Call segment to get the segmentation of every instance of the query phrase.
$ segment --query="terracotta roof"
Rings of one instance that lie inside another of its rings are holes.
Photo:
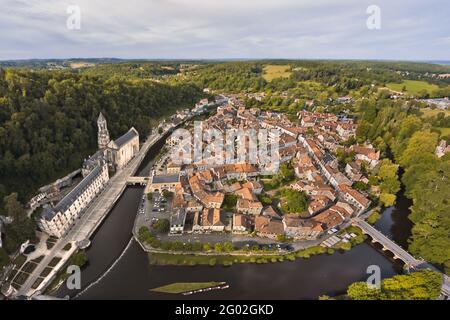
[[[302,219],[296,216],[290,215],[286,215],[283,217],[283,221],[286,226],[286,227],[293,228],[305,229],[318,230],[322,230],[320,222],[316,221],[312,219]]]
[[[240,214],[233,214],[233,227],[242,227],[249,228],[250,226],[250,217],[246,215]]]
[[[258,199],[252,192],[249,188],[243,188],[241,189],[236,191],[235,194],[239,196],[240,198],[252,201],[257,201]]]
[[[236,206],[236,208],[241,209],[252,209],[263,208],[263,205],[258,201],[252,201],[245,199],[238,199]]]
[[[283,224],[281,221],[277,220],[273,220],[267,217],[263,216],[257,216],[255,219],[255,231],[256,231],[262,234],[279,235],[283,234],[284,233],[284,229]]]
[[[280,219],[281,217],[273,208],[272,206],[267,206],[263,208],[262,215],[273,218]]]
[[[221,219],[221,213],[220,209],[215,209],[217,208],[212,209],[208,209],[204,208],[202,214],[202,226],[224,226],[224,224],[222,220]]]
[[[365,197],[359,192],[348,186],[344,184],[340,184],[338,187],[343,193],[347,193],[348,194],[356,201],[364,207],[368,206],[370,204],[370,200]]]
[[[322,225],[325,229],[329,229],[334,227],[342,223],[344,220],[338,212],[328,209],[314,217],[313,220],[322,224]]]
[[[249,181],[245,183],[241,186],[249,189],[258,189],[262,188],[261,182],[260,184],[258,181]]]

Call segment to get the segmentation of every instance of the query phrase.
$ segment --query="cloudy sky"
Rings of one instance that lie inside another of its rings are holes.
[[[0,13],[0,59],[96,57],[185,59],[258,58],[329,58],[425,60],[450,60],[450,5],[448,0],[255,0],[21,0],[1,0],[2,6]],[[377,5],[381,12],[381,29],[371,29],[366,26],[369,15],[366,11],[370,5]],[[68,7],[74,5],[80,9],[80,29],[67,28],[67,20],[74,21],[67,12]]]

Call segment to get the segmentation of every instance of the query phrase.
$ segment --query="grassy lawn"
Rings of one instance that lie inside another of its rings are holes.
[[[49,267],[46,267],[42,272],[40,275],[40,277],[44,277],[48,276],[48,275],[53,269]]]
[[[37,264],[33,262],[29,261],[31,262],[27,262],[25,266],[22,268],[22,272],[23,271],[27,273],[32,273],[37,266]]]
[[[286,78],[290,76],[291,74],[289,65],[265,65],[263,71],[263,78],[267,81],[269,82],[276,78]]]
[[[33,284],[32,287],[32,289],[37,289],[40,284],[41,284],[44,279],[44,278],[39,277]]]
[[[440,130],[441,134],[441,136],[445,136],[450,135],[450,128],[438,128],[436,129]]]
[[[56,257],[54,257],[50,262],[48,265],[50,267],[54,267],[58,264],[61,259],[62,258]]]
[[[21,272],[15,277],[14,282],[15,283],[21,286],[22,285],[23,285],[28,278],[29,276],[30,275],[23,272]]]
[[[413,95],[417,95],[421,92],[419,91],[425,90],[429,93],[430,93],[440,88],[437,85],[431,84],[425,81],[407,80],[405,80],[401,83],[389,83],[386,85],[389,89],[400,92],[405,85],[407,93]]]
[[[156,288],[150,290],[156,292],[169,293],[174,293],[172,294],[182,293],[186,292],[191,291],[213,287],[225,284],[225,282],[194,282],[190,283],[175,283],[164,286],[163,286]]]
[[[51,236],[47,239],[46,243],[47,249],[51,249],[54,246],[58,239],[56,237],[52,236]]]
[[[172,254],[166,253],[153,253],[149,254],[149,263],[153,265],[183,265],[187,266],[204,265],[214,266],[217,265],[230,266],[239,263],[254,263],[258,264],[273,263],[287,261],[293,261],[297,258],[308,258],[311,256],[326,253],[331,254],[335,251],[319,246],[314,246],[299,251],[288,253],[283,255],[275,254],[270,255],[263,252],[260,254],[250,256],[242,255],[194,255]],[[355,239],[351,239],[355,242],[360,239]]]
[[[429,108],[421,108],[420,111],[421,112],[423,113],[422,117],[426,118],[427,117],[433,117],[442,112],[446,115],[444,116],[450,116],[450,110],[433,109]]]
[[[20,269],[25,262],[27,258],[23,255],[19,255],[13,262],[13,264],[15,264],[17,269]]]
[[[149,257],[150,264],[157,265],[183,265],[187,266],[204,265],[208,265],[213,266],[217,265],[230,266],[236,263],[257,263],[280,262],[288,258],[284,256],[272,255],[266,255],[262,254],[257,256],[242,256],[220,255],[216,256],[212,255],[188,255],[178,254],[156,253],[151,253]]]
[[[12,271],[8,276],[9,279],[14,279],[14,278],[18,272],[20,270],[16,269],[13,269]]]

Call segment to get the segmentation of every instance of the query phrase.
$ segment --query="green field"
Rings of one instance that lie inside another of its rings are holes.
[[[288,65],[265,65],[263,71],[263,77],[265,80],[269,82],[276,78],[287,78],[291,75],[290,66]]]
[[[190,283],[175,283],[167,285],[152,289],[150,291],[158,292],[167,293],[177,294],[191,291],[213,287],[226,284],[224,283],[226,282],[194,282]]]
[[[423,113],[422,117],[431,117],[435,116],[441,112],[442,112],[446,115],[444,116],[450,116],[450,110],[433,109],[429,108],[421,108],[420,111],[421,112]]]
[[[450,135],[450,128],[436,128],[441,132],[441,136],[446,136]]]
[[[388,83],[386,86],[390,89],[395,91],[402,92],[403,87],[407,88],[406,89],[406,92],[411,95],[418,95],[421,91],[425,90],[429,93],[430,93],[440,88],[438,86],[424,81],[409,80],[405,80],[401,83]]]

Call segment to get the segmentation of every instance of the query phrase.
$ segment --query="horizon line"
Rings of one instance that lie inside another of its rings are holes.
[[[56,58],[51,57],[47,58],[29,58],[7,59],[0,59],[0,63],[5,62],[37,61],[53,60],[55,61],[62,60],[108,60],[131,61],[351,61],[396,62],[436,63],[441,62],[450,62],[450,58],[446,59],[414,59],[382,58],[272,58],[268,57],[264,58],[130,58],[108,57],[74,57]]]

